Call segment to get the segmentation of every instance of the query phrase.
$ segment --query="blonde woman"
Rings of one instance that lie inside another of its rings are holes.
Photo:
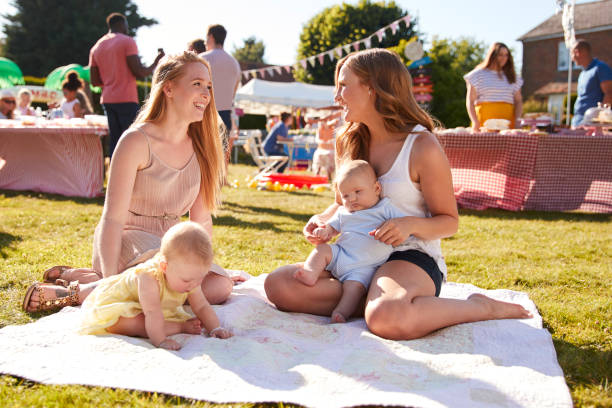
[[[80,304],[101,278],[115,275],[155,254],[159,248],[163,234],[171,227],[179,222],[182,215],[188,212],[190,220],[200,223],[212,237],[212,213],[218,204],[225,171],[222,146],[218,136],[217,113],[215,105],[209,64],[191,51],[179,55],[166,57],[155,69],[151,93],[133,125],[122,135],[110,165],[110,174],[103,213],[94,235],[93,269],[77,269],[59,266],[47,270],[43,277],[44,283],[37,283],[28,288],[22,307],[28,312],[60,308],[67,305]],[[233,283],[221,267],[213,265],[202,284],[203,292],[210,303],[221,303],[229,296]]]
[[[440,247],[440,239],[454,234],[458,226],[458,216],[448,161],[436,138],[431,132],[434,126],[432,119],[417,104],[412,93],[410,74],[397,55],[384,49],[373,49],[351,54],[337,62],[335,101],[342,106],[346,125],[339,133],[336,144],[338,165],[347,160],[367,160],[374,169],[382,188],[382,196],[387,197],[401,210],[410,215],[385,221],[373,233],[374,238],[395,248],[386,262],[377,269],[360,309],[370,330],[379,336],[391,339],[412,339],[421,337],[437,329],[460,323],[491,319],[531,317],[529,312],[519,305],[501,302],[476,294],[465,300],[439,299],[440,288],[446,276],[446,268]],[[313,286],[308,286],[292,277],[302,264],[280,267],[267,277],[265,284],[267,296],[280,310],[325,315],[331,314],[342,295],[342,284],[327,271],[321,273]],[[316,245],[327,242],[314,234],[316,228],[323,227],[342,204],[337,192],[336,201],[322,213],[312,217],[304,228],[305,239]]]
[[[472,128],[477,131],[482,127],[487,119],[505,119],[510,121],[510,127],[514,128],[517,121],[522,115],[522,102],[521,89],[523,82],[522,78],[517,77],[511,53],[505,44],[496,42],[489,49],[485,60],[472,71],[464,76],[467,88],[466,101],[467,111],[472,123]]]

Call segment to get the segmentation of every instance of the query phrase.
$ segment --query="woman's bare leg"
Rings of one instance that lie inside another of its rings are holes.
[[[112,326],[106,329],[111,333],[125,335],[133,337],[149,338],[146,331],[144,314],[140,314],[130,318],[122,317]],[[200,334],[202,329],[200,320],[196,318],[193,318],[183,322],[164,321],[164,331],[167,337],[179,333]]]
[[[294,278],[294,274],[298,269],[303,268],[303,264],[293,264],[280,267],[271,273],[266,279],[264,284],[267,297],[280,310],[294,312],[308,313],[326,316],[330,316],[342,296],[342,286],[339,281],[331,277],[330,272],[325,272],[319,278],[313,286],[307,286]],[[363,310],[361,307],[357,310]]]
[[[232,291],[233,283],[229,277],[212,272],[209,272],[205,277],[202,284],[203,293],[210,304],[220,304],[226,301]]]
[[[373,279],[368,292],[365,310],[366,323],[372,332],[384,338],[400,340],[420,338],[437,329],[461,323],[495,319],[522,319],[531,317],[530,313],[520,305],[493,300],[483,295],[473,295],[465,300],[446,299],[435,297],[435,285],[426,272],[417,266],[408,262],[398,260],[389,262],[379,268]]]
[[[53,280],[58,279],[62,279],[70,282],[74,281],[78,281],[83,284],[94,282],[99,280],[102,278],[101,274],[90,268],[72,268],[74,269],[69,269],[60,274],[50,274],[49,278]]]

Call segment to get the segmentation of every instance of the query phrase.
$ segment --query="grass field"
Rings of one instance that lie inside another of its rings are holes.
[[[612,215],[569,213],[482,211],[461,210],[459,233],[442,242],[451,281],[473,284],[486,289],[503,288],[527,292],[538,308],[547,328],[552,334],[559,361],[577,407],[612,407],[612,390],[609,384],[612,368]],[[90,266],[92,234],[102,210],[103,199],[81,199],[26,192],[0,191],[0,327],[34,321],[40,316],[23,314],[20,307],[25,288],[33,281],[40,279],[41,271],[55,264]],[[301,229],[311,215],[325,208],[332,200],[332,192],[318,193],[300,191],[293,193],[257,191],[244,187],[244,177],[254,171],[253,167],[238,165],[231,167],[229,179],[241,181],[239,189],[224,187],[224,204],[214,220],[214,244],[218,262],[227,268],[247,270],[252,275],[268,272],[283,264],[305,259],[311,247],[301,236]],[[140,406],[219,406],[213,404],[161,395],[94,387],[40,385],[9,376],[0,376],[0,406]]]

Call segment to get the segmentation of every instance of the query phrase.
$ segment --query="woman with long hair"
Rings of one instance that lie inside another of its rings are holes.
[[[435,122],[418,105],[413,96],[410,74],[397,55],[384,49],[372,49],[347,55],[338,62],[335,75],[336,85],[335,101],[342,106],[346,124],[337,138],[336,148],[338,167],[346,160],[364,159],[372,165],[382,187],[382,194],[410,216],[388,220],[373,232],[373,238],[394,247],[394,252],[375,273],[361,309],[369,329],[379,336],[391,339],[411,339],[421,337],[437,329],[460,323],[490,319],[530,317],[529,312],[519,305],[500,302],[475,293],[466,300],[439,299],[440,288],[446,276],[446,268],[440,247],[440,239],[454,234],[458,226],[458,215],[447,158],[432,131]],[[329,316],[342,295],[342,285],[325,270],[312,287],[293,278],[301,264],[282,266],[267,277],[265,287],[268,298],[281,310]],[[322,213],[313,216],[305,226],[303,232],[307,240],[316,245],[325,243],[312,232],[323,225],[339,208],[341,201],[336,191],[336,201]]]
[[[163,234],[171,227],[179,222],[182,215],[188,212],[190,220],[200,223],[212,237],[212,213],[219,203],[221,189],[225,175],[223,152],[220,139],[209,64],[192,52],[166,57],[157,67],[153,76],[151,94],[131,127],[122,135],[110,165],[110,174],[103,213],[94,235],[92,269],[57,266],[45,271],[43,279],[46,283],[37,283],[29,287],[22,306],[27,312],[60,308],[67,305],[80,304],[101,278],[114,275],[154,255],[159,248]],[[203,283],[203,291],[210,303],[221,303],[230,295],[232,282],[223,269],[214,264]]]
[[[505,119],[510,121],[510,127],[514,128],[517,120],[522,116],[522,103],[521,88],[524,80],[516,75],[513,59],[508,47],[504,43],[496,42],[490,46],[485,60],[469,73],[464,76],[467,88],[466,103],[467,110],[474,130],[479,130],[487,119]]]

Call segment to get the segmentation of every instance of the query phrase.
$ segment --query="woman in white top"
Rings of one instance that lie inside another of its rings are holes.
[[[383,195],[411,216],[388,220],[373,232],[375,239],[396,247],[389,260],[377,270],[364,300],[365,308],[361,308],[369,329],[379,336],[391,339],[411,339],[421,337],[437,329],[460,323],[490,319],[530,317],[529,312],[519,305],[500,302],[475,293],[466,300],[437,298],[446,270],[438,239],[453,235],[457,231],[458,217],[448,160],[432,131],[434,124],[432,120],[417,104],[412,93],[411,78],[406,68],[397,55],[384,49],[371,49],[351,54],[340,60],[336,68],[336,100],[342,107],[347,124],[339,133],[336,144],[338,164],[348,159],[365,159],[372,165],[383,188]],[[281,310],[329,316],[343,293],[341,283],[324,270],[313,286],[308,286],[293,277],[300,264],[282,266],[266,278],[265,287],[268,298]],[[303,230],[306,239],[314,244],[325,243],[313,234],[314,229],[325,224],[342,204],[337,193],[336,201],[322,213],[312,217]]]
[[[522,98],[520,90],[523,83],[522,79],[516,75],[512,56],[508,48],[505,44],[497,42],[490,47],[485,60],[472,71],[464,76],[467,88],[466,105],[473,129],[479,130],[487,119],[505,119],[510,121],[510,127],[514,129],[516,121],[522,114]]]

